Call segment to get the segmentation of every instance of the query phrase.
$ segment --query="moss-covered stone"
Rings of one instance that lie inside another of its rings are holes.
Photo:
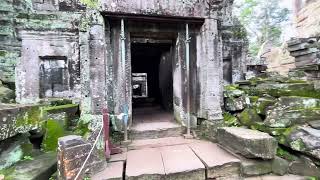
[[[17,162],[23,159],[23,157],[28,156],[32,156],[33,154],[33,145],[30,143],[29,138],[29,134],[27,133],[25,134],[20,134],[13,137],[0,142],[0,170],[7,168],[11,166]]]
[[[14,102],[15,98],[15,92],[12,90],[8,88],[3,85],[0,84],[0,103],[10,103]]]
[[[306,147],[304,143],[301,139],[297,139],[297,140],[290,142],[290,147],[294,150],[298,151],[302,151],[306,150]]]
[[[289,161],[293,161],[299,158],[297,158],[297,157],[286,150],[280,147],[278,147],[277,150],[276,155],[280,157]]]
[[[280,108],[276,108],[269,111],[267,111],[267,116],[265,122],[264,120],[265,125],[266,125],[273,128],[285,128],[293,126],[297,124],[303,124],[310,121],[318,120],[320,115],[320,108],[304,109],[296,109],[292,110],[290,109],[286,109],[279,107]]]
[[[307,108],[305,109],[314,108],[320,108],[320,99],[307,97],[291,96],[287,96],[285,97],[280,97],[278,102],[277,105],[280,106],[286,107],[292,109],[298,109]]]
[[[230,86],[225,86],[224,93],[224,97],[239,97],[243,95],[244,95],[245,92],[236,88],[238,87],[234,85],[228,85]]]
[[[262,121],[261,117],[257,114],[256,110],[251,108],[247,108],[242,112],[241,113],[238,117],[241,124],[246,126],[250,126],[257,122],[262,122]]]
[[[250,127],[252,129],[257,130],[268,133],[269,134],[273,136],[278,136],[282,135],[286,132],[287,128],[271,128],[267,126],[262,122],[257,122],[253,123]]]
[[[240,122],[239,122],[238,118],[229,113],[225,112],[224,114],[223,112],[224,123],[225,125],[231,127],[235,127],[240,126]]]
[[[243,110],[246,106],[247,102],[246,104],[246,98],[245,96],[242,96],[238,97],[227,97],[225,100],[225,109],[228,111],[233,111],[231,112],[239,111]]]
[[[46,132],[43,140],[42,147],[44,151],[56,151],[58,146],[58,138],[59,138],[65,135],[65,133],[64,126],[55,120],[49,119],[46,124]]]
[[[15,180],[44,179],[49,179],[50,176],[55,172],[57,168],[56,164],[57,162],[56,157],[57,157],[56,153],[51,152],[53,153],[45,153],[35,157],[34,158],[33,160],[25,161],[21,161],[19,162],[15,165],[9,168],[2,171],[0,171],[0,174],[4,174],[5,176],[5,180]]]
[[[98,8],[99,0],[80,0],[80,2],[87,6],[91,8]]]
[[[258,114],[265,115],[266,113],[267,108],[275,104],[276,103],[276,99],[275,99],[271,97],[262,97],[264,98],[259,98],[255,104],[255,106],[254,106]]]

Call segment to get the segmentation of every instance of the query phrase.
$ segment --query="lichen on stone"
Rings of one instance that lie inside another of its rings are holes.
[[[297,140],[290,142],[290,147],[294,150],[300,151],[304,151],[306,148],[305,144],[304,143],[301,139],[297,139]]]

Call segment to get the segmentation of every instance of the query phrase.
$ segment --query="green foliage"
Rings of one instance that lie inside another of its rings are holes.
[[[277,150],[276,155],[282,158],[290,161],[294,161],[296,158],[295,156],[291,154],[287,151],[280,147],[278,147]]]
[[[24,155],[23,160],[34,160],[34,158],[30,156],[25,156]]]
[[[319,180],[319,178],[317,177],[306,177],[307,180]]]
[[[282,32],[282,24],[288,20],[289,10],[286,8],[281,8],[279,5],[279,0],[270,0],[266,1],[256,0],[238,0],[238,4],[236,1],[236,14],[238,14],[240,22],[245,26],[249,36],[250,41],[249,52],[253,55],[257,55],[260,48],[265,42],[267,42],[275,46],[280,45],[280,39]]]
[[[227,126],[231,127],[235,126],[236,127],[240,126],[240,124],[237,118],[231,114],[227,112],[223,113],[223,115],[224,122]]]

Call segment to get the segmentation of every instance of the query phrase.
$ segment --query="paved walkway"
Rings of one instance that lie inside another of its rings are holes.
[[[207,179],[226,180],[235,180],[244,179],[240,177],[240,160],[223,149],[217,144],[206,141],[185,139],[181,137],[170,137],[166,138],[141,140],[136,140],[129,146],[129,150],[125,153],[112,156],[108,164],[108,168],[93,177],[92,180],[113,179],[113,180],[117,179],[122,180],[124,176],[127,180],[145,179],[158,180],[162,179],[183,180],[187,179],[192,180],[203,180]],[[276,180],[287,179],[298,180],[304,178],[297,176],[290,175],[281,177],[275,176],[266,176],[247,178],[244,180]]]

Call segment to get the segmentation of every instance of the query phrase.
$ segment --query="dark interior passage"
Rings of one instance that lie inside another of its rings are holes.
[[[173,90],[172,67],[172,61],[171,44],[163,43],[132,43],[131,48],[131,61],[133,77],[132,86],[133,84],[133,114],[134,114],[144,108],[154,107],[164,112],[172,112],[173,106]],[[143,81],[143,78],[146,73],[147,78],[146,89],[147,93],[142,93],[139,91],[143,91],[144,87],[143,83],[138,82],[139,80]],[[142,95],[147,95],[146,98]]]

